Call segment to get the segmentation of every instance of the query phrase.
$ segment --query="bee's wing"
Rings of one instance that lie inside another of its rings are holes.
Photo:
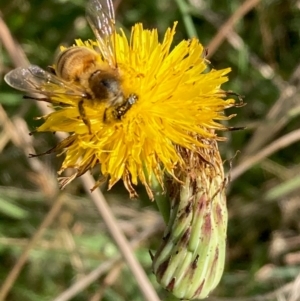
[[[7,84],[16,89],[27,92],[36,93],[42,94],[48,96],[52,96],[58,94],[64,94],[72,96],[84,97],[85,93],[78,87],[74,85],[70,84],[66,82],[54,75],[44,70],[37,66],[31,65],[27,67],[20,67],[13,70],[6,74],[4,78]]]
[[[112,0],[89,0],[86,10],[87,19],[99,43],[100,50],[105,60],[107,60],[111,67],[116,67],[117,61],[116,63],[115,49],[114,45],[115,41],[114,39],[115,31],[115,16],[113,4]]]

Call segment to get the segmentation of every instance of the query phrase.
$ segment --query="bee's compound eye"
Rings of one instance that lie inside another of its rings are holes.
[[[109,89],[111,89],[112,85],[113,87],[114,81],[111,79],[102,79],[101,81],[100,79],[100,84],[104,86]]]
[[[100,85],[104,87],[111,95],[115,96],[120,94],[120,84],[116,79],[112,78],[108,78],[106,79],[101,79],[100,81]]]

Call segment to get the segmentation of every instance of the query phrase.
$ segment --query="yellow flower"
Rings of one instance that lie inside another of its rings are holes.
[[[54,151],[64,151],[66,156],[61,168],[60,173],[68,168],[76,168],[76,173],[71,177],[62,179],[60,184],[64,185],[99,164],[102,176],[109,177],[109,189],[122,178],[132,197],[136,195],[132,184],[136,185],[139,181],[146,187],[150,198],[154,198],[150,188],[153,176],[162,184],[164,173],[175,177],[174,170],[180,168],[185,169],[185,161],[177,150],[178,146],[195,152],[200,147],[205,147],[197,137],[205,139],[222,140],[214,133],[215,129],[226,129],[217,121],[230,119],[223,114],[223,110],[234,105],[234,99],[226,99],[226,93],[219,87],[228,80],[226,76],[230,68],[219,70],[209,69],[209,63],[205,58],[205,50],[197,39],[185,40],[181,42],[171,50],[176,24],[166,31],[163,41],[159,42],[157,30],[144,30],[142,24],[136,24],[132,29],[130,40],[127,39],[123,31],[115,36],[115,48],[118,67],[122,82],[122,88],[125,95],[136,94],[138,99],[120,120],[112,119],[108,122],[103,120],[103,115],[106,108],[104,102],[94,103],[85,102],[86,116],[89,120],[91,125],[91,134],[78,113],[78,103],[64,95],[56,96],[54,101],[57,106],[57,110],[45,117],[45,122],[36,130],[41,131],[60,131],[72,133],[70,137],[58,144]],[[97,43],[90,41],[84,43],[77,39],[76,46],[97,47]],[[102,60],[100,53],[98,60]]]

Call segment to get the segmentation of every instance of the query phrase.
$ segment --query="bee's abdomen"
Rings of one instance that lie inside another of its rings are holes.
[[[90,49],[85,47],[78,47],[74,46],[63,51],[58,55],[56,62],[56,74],[63,79],[67,81],[78,81],[83,73],[87,72],[88,69],[95,66],[97,58],[97,53]]]

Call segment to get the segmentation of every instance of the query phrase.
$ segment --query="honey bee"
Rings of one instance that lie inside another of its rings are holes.
[[[45,100],[64,94],[73,99],[78,103],[78,112],[82,120],[88,128],[91,135],[91,124],[85,113],[85,102],[104,102],[106,108],[102,117],[104,123],[107,121],[107,110],[111,109],[112,118],[120,120],[137,100],[138,96],[133,93],[125,96],[121,86],[122,80],[118,68],[115,50],[115,15],[112,0],[90,0],[87,6],[86,13],[87,19],[98,41],[100,55],[102,56],[102,62],[99,58],[99,53],[95,50],[82,46],[74,46],[63,51],[58,56],[54,64],[53,73],[48,72],[37,66],[33,65],[24,68],[20,67],[9,72],[4,78],[7,83],[14,88],[22,91],[41,94],[45,96]]]

